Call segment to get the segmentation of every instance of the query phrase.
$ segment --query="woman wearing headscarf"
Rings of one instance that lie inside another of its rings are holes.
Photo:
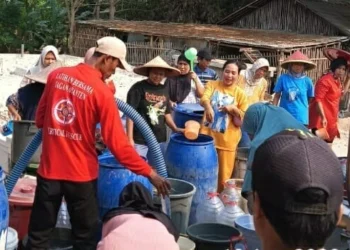
[[[242,188],[242,196],[248,199],[249,205],[251,205],[251,201],[250,196],[252,189],[251,183],[252,177],[251,172],[251,168],[254,158],[255,153],[258,147],[266,140],[272,136],[284,130],[289,129],[295,129],[300,130],[306,133],[309,131],[303,124],[298,121],[288,112],[284,109],[273,105],[268,103],[257,103],[250,106],[246,112],[243,121],[242,129],[247,132],[252,139],[247,162],[247,170],[245,175],[244,182]]]
[[[253,64],[251,68],[244,71],[244,81],[240,82],[240,86],[245,92],[247,96],[249,105],[259,102],[264,101],[265,94],[267,87],[267,82],[265,78],[266,74],[266,72],[268,72],[269,67],[269,63],[267,59],[263,58],[258,58]]]
[[[154,205],[150,192],[139,182],[131,182],[123,189],[120,195],[118,207],[107,212],[103,219],[102,239],[97,246],[97,250],[137,250],[141,249],[146,250],[179,250],[179,245],[175,242],[179,239],[179,234],[171,220],[166,214],[162,213],[160,209]]]
[[[29,84],[25,85],[26,86],[20,88],[17,93],[18,109],[19,114],[23,120],[35,120],[35,116],[37,107],[39,103],[41,97],[44,91],[47,82],[47,78],[50,73],[55,70],[59,68],[64,66],[62,62],[55,62],[41,71],[33,74],[26,75],[25,77],[30,80]]]
[[[35,65],[27,71],[26,75],[36,74],[38,73],[48,66],[56,61],[60,61],[59,56],[57,48],[51,45],[47,45],[49,46],[44,47],[38,60]],[[6,105],[10,114],[13,118],[13,120],[21,120],[22,118],[18,112],[19,106],[19,104],[17,98],[17,93],[11,95],[7,98]],[[32,81],[27,78],[26,76],[22,81],[19,87],[23,87]]]
[[[244,71],[243,76],[245,81],[241,81],[239,86],[244,90],[247,97],[249,106],[255,103],[264,101],[267,87],[267,82],[265,78],[266,72],[268,72],[269,67],[269,63],[267,59],[263,58],[258,58],[253,64],[251,68]],[[242,131],[242,137],[239,143],[238,147],[249,147],[250,143],[250,140],[246,132]]]
[[[322,128],[325,128],[328,134],[328,138],[325,138],[327,143],[333,143],[334,138],[340,136],[337,124],[338,120],[340,97],[344,94],[342,82],[345,80],[346,72],[348,68],[348,61],[344,57],[340,57],[331,61],[330,68],[330,72],[319,79],[315,86],[315,96],[314,100],[310,103],[310,120],[309,127],[316,135],[316,131]],[[344,82],[347,90],[350,82],[350,74],[348,74],[347,83]],[[348,54],[349,63],[350,61],[350,54]]]
[[[281,64],[282,67],[287,70],[287,73],[280,76],[274,88],[275,95],[274,97],[273,104],[277,106],[280,100],[280,104],[279,106],[285,109],[296,119],[302,123],[306,126],[309,124],[309,102],[314,96],[314,89],[312,81],[308,76],[307,78],[305,71],[314,69],[317,66],[310,59],[299,51],[296,51]]]
[[[239,75],[242,65],[241,63],[233,60],[228,60],[223,67],[222,79],[217,81],[211,81],[207,82],[204,94],[200,101],[205,110],[203,121],[204,126],[201,129],[201,133],[208,135],[214,138],[215,145],[218,155],[219,168],[218,179],[218,191],[222,191],[223,187],[224,181],[231,178],[234,167],[235,156],[238,143],[241,138],[241,132],[240,127],[244,114],[248,107],[248,104],[246,96],[243,90],[238,86],[239,82],[242,78]]]
[[[183,53],[178,58],[177,63],[177,67],[180,71],[180,76],[171,77],[167,78],[165,84],[168,88],[171,102],[173,106],[180,103],[199,103],[200,98],[203,96],[204,91],[204,87],[200,80],[195,72],[191,71],[190,66],[190,62]]]
[[[138,82],[133,85],[128,92],[127,97],[127,103],[133,107],[145,120],[149,125],[161,147],[163,152],[165,151],[165,143],[167,139],[166,126],[168,126],[173,132],[180,132],[183,130],[176,127],[171,115],[171,107],[168,89],[165,85],[161,84],[165,77],[176,76],[180,74],[179,70],[168,65],[162,58],[158,56],[144,65],[134,69],[134,73],[148,77],[147,79]],[[148,146],[140,131],[135,127],[133,121],[127,117],[127,124],[126,128],[128,137],[130,142],[141,156],[147,157],[148,151]],[[148,156],[151,165],[153,164],[152,159],[150,155]]]

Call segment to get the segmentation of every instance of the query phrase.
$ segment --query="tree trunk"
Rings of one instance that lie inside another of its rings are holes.
[[[68,49],[70,54],[73,55],[73,43],[75,27],[75,12],[74,8],[71,8],[70,11],[70,16],[69,21],[70,19],[69,26],[70,24],[69,30],[68,45]]]
[[[95,15],[96,19],[100,19],[100,14],[101,0],[97,0],[96,3],[96,14]]]
[[[110,1],[109,12],[109,18],[110,20],[114,20],[115,13],[116,11],[115,4],[115,0],[110,0],[109,3]]]

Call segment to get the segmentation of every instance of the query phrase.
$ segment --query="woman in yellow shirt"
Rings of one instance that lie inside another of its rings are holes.
[[[223,182],[231,177],[233,171],[236,149],[241,137],[241,132],[240,127],[244,114],[248,107],[248,103],[247,98],[243,90],[239,87],[239,83],[242,79],[239,75],[241,68],[241,64],[233,60],[229,60],[224,64],[222,80],[218,81],[212,81],[207,83],[203,97],[201,99],[201,104],[205,109],[204,121],[203,122],[204,125],[201,129],[201,133],[214,137],[215,145],[217,149],[219,164],[218,191],[221,191],[223,187]]]
[[[254,63],[251,68],[243,72],[242,76],[243,80],[239,82],[239,85],[244,91],[247,96],[249,106],[256,103],[264,101],[265,94],[267,87],[267,82],[264,77],[269,68],[269,63],[267,59],[263,58],[258,58]],[[246,132],[242,131],[242,137],[237,147],[250,147],[250,138]]]

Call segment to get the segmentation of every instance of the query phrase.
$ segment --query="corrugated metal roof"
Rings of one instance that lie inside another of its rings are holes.
[[[295,0],[314,13],[333,25],[346,35],[350,36],[350,1],[346,0]],[[244,16],[248,15],[258,8],[263,6],[273,0],[256,0],[229,15],[223,19],[216,24],[223,25],[229,25],[236,21],[240,20]]]
[[[305,47],[331,43],[349,40],[345,37],[330,37],[314,35],[303,35],[284,32],[233,28],[229,26],[205,25],[192,24],[170,23],[165,23],[145,21],[128,21],[116,20],[112,21],[108,20],[91,20],[87,21],[80,21],[78,24],[91,26],[130,33],[134,33],[152,36],[173,37],[188,39],[194,39],[210,41],[241,46],[248,46],[260,48],[275,49],[286,49],[300,47]]]

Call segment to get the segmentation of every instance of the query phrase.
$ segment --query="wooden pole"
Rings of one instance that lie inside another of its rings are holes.
[[[282,72],[282,68],[281,64],[284,60],[284,51],[278,51],[277,54],[278,52],[277,56],[278,54],[278,59],[277,72],[276,79],[278,79]]]

